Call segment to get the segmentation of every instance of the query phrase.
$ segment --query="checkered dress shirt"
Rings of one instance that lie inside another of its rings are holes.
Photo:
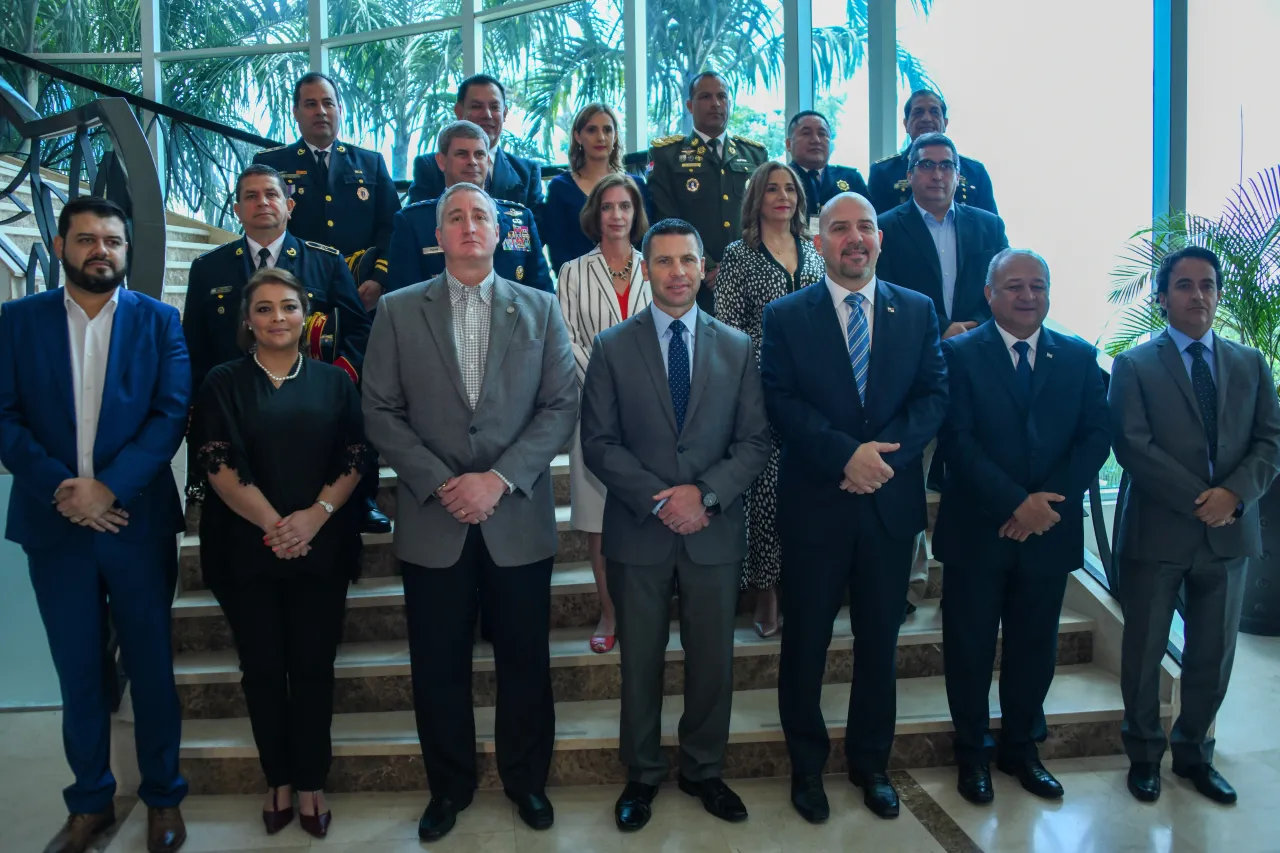
[[[484,375],[489,344],[494,278],[493,272],[477,286],[466,286],[446,270],[453,320],[453,330],[458,363],[470,406],[474,410],[478,402]]]

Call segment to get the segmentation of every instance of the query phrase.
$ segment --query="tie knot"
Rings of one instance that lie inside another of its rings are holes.
[[[686,328],[681,319],[674,319],[670,326],[671,331],[673,336],[682,336]]]
[[[1188,345],[1186,349],[1192,355],[1193,359],[1199,359],[1203,357],[1203,352],[1205,348],[1203,343],[1199,341],[1194,341]]]
[[[852,307],[860,307],[864,301],[865,297],[860,293],[851,293],[844,298],[844,302]]]
[[[1012,349],[1021,357],[1025,357],[1028,353],[1030,349],[1030,346],[1028,342],[1024,340],[1019,340],[1012,345]]]

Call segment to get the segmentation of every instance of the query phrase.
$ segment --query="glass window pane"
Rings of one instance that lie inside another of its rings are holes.
[[[140,26],[137,2],[124,2],[116,0],[38,0],[33,3],[11,1],[0,10],[0,43],[20,52],[95,53],[140,50]]]
[[[460,14],[462,0],[329,0],[329,35],[335,36],[407,25]]]
[[[307,0],[166,0],[162,0],[160,7],[161,49],[166,51],[270,43],[292,43],[306,40],[308,31]]]
[[[340,85],[347,114],[342,136],[356,144],[382,153],[394,179],[412,179],[412,158],[423,151],[433,151],[435,133],[446,123],[454,119],[453,107],[456,89],[462,78],[461,41],[455,30],[374,42],[330,51],[331,72]]]
[[[510,111],[504,127],[504,144],[511,152],[557,164],[567,164],[570,132],[574,116],[580,107],[595,100],[611,105],[622,121],[624,112],[622,0],[581,0],[561,6],[491,22],[484,25],[484,67],[507,86]]]
[[[814,108],[829,118],[833,133],[831,163],[857,168],[865,180],[869,169],[869,132],[867,123],[869,114],[869,74],[866,68],[866,21],[857,17],[857,7],[852,5],[848,11],[838,4],[816,4],[813,9],[813,62],[815,77]]]
[[[1089,340],[1096,339],[1112,309],[1106,303],[1111,271],[1129,235],[1150,224],[1152,152],[1152,9],[1150,3],[1089,2],[1063,5],[1010,0],[933,3],[928,18],[915,11],[912,0],[897,0],[900,72],[911,57],[935,83],[948,102],[949,132],[961,153],[984,163],[1012,245],[1034,248],[1049,261],[1054,285],[1051,318]],[[905,102],[910,86],[899,85],[899,110]],[[1082,44],[1090,57],[1105,57],[1106,61],[1081,61]],[[980,44],[1008,49],[977,49]]]
[[[1265,57],[1273,53],[1276,33],[1280,31],[1280,6],[1273,0],[1234,0],[1230,4],[1193,0],[1189,5],[1188,68],[1187,209],[1198,214],[1216,218],[1237,185],[1280,161],[1280,114],[1275,107],[1275,87]]]

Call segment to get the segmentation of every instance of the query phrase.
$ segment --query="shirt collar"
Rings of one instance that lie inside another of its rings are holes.
[[[723,157],[726,150],[726,145],[728,138],[728,130],[714,138],[718,140],[718,148],[719,154]],[[704,143],[709,141],[713,138],[695,129],[695,133]]]
[[[1007,349],[1012,349],[1015,343],[1020,340],[1025,340],[1018,338],[1001,327],[998,322],[993,321]],[[1031,352],[1037,351],[1038,341],[1041,334],[1041,328],[1038,328],[1030,336],[1025,339]]]
[[[319,148],[306,141],[306,145],[314,156],[321,151],[331,154],[336,143],[336,140],[330,143],[326,148]]]
[[[810,170],[793,160],[791,165],[796,171],[802,175],[807,172],[812,172],[818,180],[821,180],[824,174],[826,166],[814,170]]]
[[[938,221],[935,216],[924,208],[913,197],[913,203],[916,207],[927,225],[934,225],[943,226],[954,223],[955,217],[955,205],[953,200],[941,222]]]
[[[477,291],[458,280],[446,267],[446,275],[449,288],[451,304],[456,304],[465,298],[470,293]],[[492,294],[495,278],[495,273],[492,269],[484,280],[477,286],[480,299],[486,305],[491,304]]]
[[[1196,341],[1189,335],[1170,326],[1169,329],[1169,337],[1173,338],[1173,342],[1178,345],[1178,352],[1186,352],[1187,348]],[[1213,353],[1213,329],[1209,329],[1200,340],[1206,350]]]
[[[278,264],[283,244],[287,231],[281,233],[279,237],[270,244],[264,247],[246,235],[245,240],[249,250],[252,265],[256,268],[258,261],[259,252],[262,248],[266,248],[270,253],[272,265]]]
[[[836,307],[838,312],[845,299],[852,292],[834,282],[828,275],[824,279],[830,295]],[[877,279],[874,275],[871,281],[859,290],[854,292],[861,293],[871,310],[874,310]]]
[[[114,289],[110,298],[104,306],[102,310],[108,313],[114,313],[119,301],[119,294],[124,284],[118,286]],[[74,308],[86,316],[88,315],[79,304],[75,302],[68,289],[64,286],[64,306],[69,309]]]
[[[660,339],[665,335],[676,318],[663,311],[656,303],[651,303],[651,309],[656,331]],[[693,332],[696,327],[698,316],[698,307],[695,302],[688,312],[679,318],[685,327],[686,331]]]

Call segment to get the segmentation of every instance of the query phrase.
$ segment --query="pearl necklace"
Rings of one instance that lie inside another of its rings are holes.
[[[282,384],[297,377],[301,369],[303,358],[300,352],[297,363],[293,370],[289,375],[281,377],[270,372],[261,362],[255,348],[253,355],[255,362],[272,381],[279,384]]]

